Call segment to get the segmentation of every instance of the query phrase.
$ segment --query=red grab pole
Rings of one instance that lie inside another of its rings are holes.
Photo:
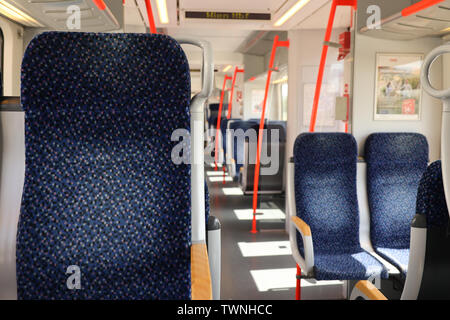
[[[312,110],[309,132],[314,132],[317,118],[317,114],[319,103],[322,85],[328,50],[328,42],[330,41],[335,17],[336,11],[337,6],[350,6],[356,9],[357,7],[357,0],[333,0],[329,18],[325,36],[319,69],[315,93]]]
[[[236,66],[234,73],[232,83],[231,93],[230,100],[228,108],[227,120],[231,118],[231,114],[232,108],[233,99],[235,84],[238,72],[239,73],[244,73],[245,71],[244,69],[240,69],[237,67]]]
[[[150,0],[145,0],[145,1],[147,12],[149,23],[151,33],[156,34],[157,32],[156,26],[155,23],[152,9],[151,5]]]
[[[333,0],[327,27],[325,37],[320,64],[318,76],[315,93],[312,110],[310,125],[309,131],[314,133],[316,124],[317,114],[318,108],[322,85],[327,55],[329,46],[326,43],[330,41],[336,10],[337,5],[335,0]]]
[[[94,4],[96,5],[98,9],[102,11],[106,9],[106,5],[103,0],[93,0]]]
[[[296,284],[296,300],[301,300],[301,269],[299,265],[297,264]]]
[[[216,129],[215,150],[215,171],[219,170],[218,169],[218,165],[217,164],[218,160],[219,142],[219,137],[221,132],[220,127],[222,111],[226,85],[227,81],[232,79],[231,76],[226,75],[224,79],[223,87],[221,95],[221,97],[218,114],[217,124]]]
[[[445,0],[423,0],[402,10],[401,14],[405,17],[405,16],[409,16],[435,5],[444,1]]]
[[[265,94],[263,102],[259,131],[256,159],[254,178],[253,203],[253,218],[251,234],[252,233],[254,234],[258,232],[256,226],[256,215],[258,194],[258,190],[260,167],[260,162],[261,150],[263,138],[263,134],[265,119],[265,113],[267,102],[272,73],[274,66],[274,62],[277,48],[282,47],[289,48],[289,41],[279,41],[279,36],[277,35],[274,40],[272,50],[269,66],[267,80],[265,90]]]

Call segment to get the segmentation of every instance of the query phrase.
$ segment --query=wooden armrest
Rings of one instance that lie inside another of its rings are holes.
[[[308,224],[306,224],[303,220],[296,216],[294,216],[291,218],[299,231],[305,236],[311,236],[311,230]]]
[[[370,282],[365,280],[364,281],[360,281],[354,286],[370,300],[387,300],[387,298]]]
[[[212,288],[210,270],[206,244],[193,244],[191,247],[191,296],[192,300],[212,300]]]

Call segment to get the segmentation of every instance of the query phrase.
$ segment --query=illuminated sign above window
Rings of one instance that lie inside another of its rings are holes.
[[[186,19],[201,19],[224,20],[260,20],[271,21],[271,13],[253,13],[231,12],[208,12],[190,11],[186,11],[185,14]]]

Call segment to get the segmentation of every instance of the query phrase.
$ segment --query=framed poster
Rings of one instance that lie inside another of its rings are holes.
[[[379,53],[376,57],[376,81],[374,115],[374,120],[420,120],[421,110],[421,93],[420,74],[424,56],[421,54],[391,54]]]

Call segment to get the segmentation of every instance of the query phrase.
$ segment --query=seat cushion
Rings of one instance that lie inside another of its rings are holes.
[[[391,263],[398,269],[399,269],[404,276],[406,276],[408,267],[409,257],[409,248],[400,249],[386,248],[375,248],[376,252],[382,257]]]
[[[387,272],[383,265],[361,248],[359,240],[359,222],[358,205],[356,193],[356,172],[357,150],[356,141],[351,135],[342,133],[304,133],[297,138],[294,149],[295,171],[295,195],[297,216],[304,220],[311,228],[313,241],[316,271],[316,278],[320,280],[360,280],[367,279],[371,276],[378,276],[387,277]],[[297,242],[300,253],[303,255],[302,237],[297,232]]]
[[[448,209],[445,197],[442,174],[442,165],[440,160],[430,165],[424,174],[419,184],[417,200],[417,214],[425,215],[428,228],[433,227],[438,228],[447,227],[449,220]]]
[[[359,251],[346,253],[319,253],[315,254],[315,278],[318,280],[357,280],[373,278],[388,278],[388,273],[386,269],[378,260],[368,253],[363,250]]]
[[[253,130],[249,130],[255,125],[255,121],[247,121],[239,120],[231,123],[229,127],[230,130],[234,130],[233,133],[233,140],[232,138],[233,150],[232,157],[235,161],[235,178],[239,177],[240,170],[243,166],[244,162],[244,149],[245,139],[252,139],[252,141],[257,141],[257,132]]]

